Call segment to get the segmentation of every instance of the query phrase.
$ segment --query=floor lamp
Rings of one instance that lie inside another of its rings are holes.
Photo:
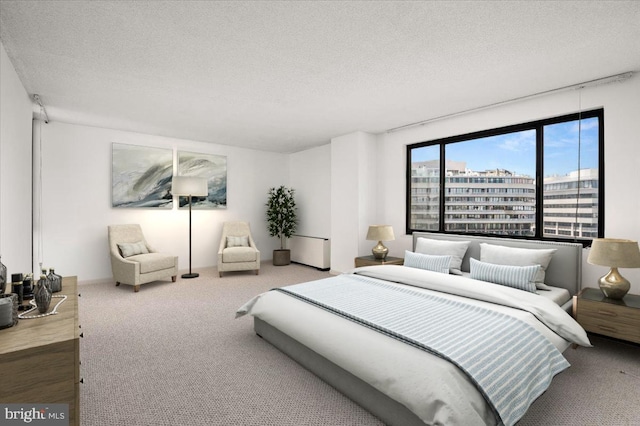
[[[192,196],[208,196],[208,190],[207,181],[205,178],[181,176],[173,176],[172,180],[171,193],[176,196],[188,196],[189,212],[189,273],[182,275],[182,278],[195,278],[200,275],[197,273],[192,273],[191,266],[191,250],[192,246],[191,239],[191,229],[192,219],[191,212]]]

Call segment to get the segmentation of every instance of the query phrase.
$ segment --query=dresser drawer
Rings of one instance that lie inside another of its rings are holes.
[[[623,306],[601,303],[601,302],[582,299],[578,299],[577,321],[588,331],[638,343],[640,343],[640,321],[639,310]]]
[[[608,336],[633,342],[640,343],[640,326],[636,325],[631,325],[619,322],[610,321],[579,314],[577,320],[584,329],[591,332]]]
[[[614,305],[610,304],[606,304],[590,300],[578,299],[578,317],[596,319],[606,323],[623,324],[633,327],[640,332],[640,310],[627,307]]]

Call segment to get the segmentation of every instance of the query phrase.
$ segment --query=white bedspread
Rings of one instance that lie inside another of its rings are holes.
[[[251,314],[273,326],[407,407],[427,424],[464,425],[498,424],[497,420],[482,396],[464,373],[447,361],[286,295],[279,292],[267,292],[252,299],[239,309],[237,315]],[[426,292],[447,289],[446,297],[459,298],[467,290],[474,303],[491,307],[525,321],[540,331],[562,352],[572,341],[589,347],[589,341],[581,327],[557,305],[544,298],[518,290],[492,285],[482,290],[484,283],[473,280],[409,268],[389,265],[360,268],[353,272],[394,281],[405,281],[422,288],[427,286],[436,288],[419,290]],[[557,329],[564,338],[551,329]],[[531,309],[533,313],[526,312],[524,308]],[[453,284],[462,280],[468,282]],[[543,323],[536,317],[543,317]]]

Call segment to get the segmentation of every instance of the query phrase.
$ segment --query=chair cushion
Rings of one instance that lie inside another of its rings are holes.
[[[222,252],[222,259],[223,263],[249,262],[253,262],[257,260],[257,254],[255,249],[251,247],[227,247]]]
[[[127,260],[134,261],[140,263],[140,273],[148,273],[158,271],[160,270],[173,268],[175,264],[174,256],[164,254],[160,253],[149,253],[145,254],[141,254],[132,256],[127,258]]]

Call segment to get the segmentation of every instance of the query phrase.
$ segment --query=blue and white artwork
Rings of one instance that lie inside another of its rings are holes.
[[[172,209],[171,183],[173,172],[173,150],[132,145],[113,143],[112,148],[112,207],[119,208],[159,208]]]
[[[178,151],[178,176],[190,176],[206,178],[208,183],[208,195],[205,197],[192,197],[192,209],[225,209],[227,206],[227,162],[225,156]],[[188,197],[179,196],[179,208],[188,208]]]

